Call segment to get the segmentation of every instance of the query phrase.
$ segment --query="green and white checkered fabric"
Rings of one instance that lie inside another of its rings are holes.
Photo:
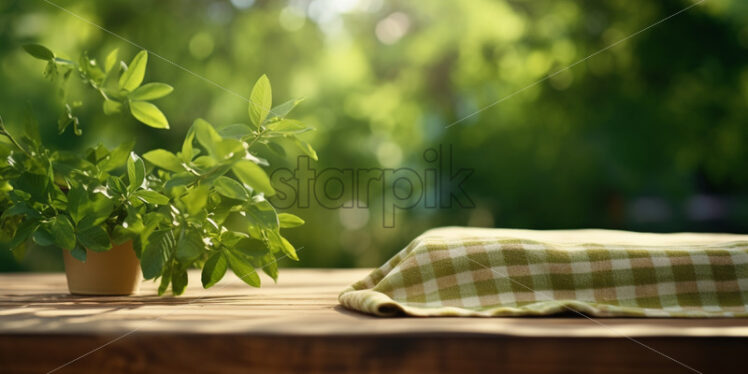
[[[710,234],[651,234],[604,230],[574,230],[544,231],[464,228],[451,227],[431,230],[423,234],[379,268],[341,293],[338,300],[347,308],[381,316],[404,314],[416,316],[499,316],[544,315],[572,311],[598,316],[683,317],[748,317],[748,235]]]

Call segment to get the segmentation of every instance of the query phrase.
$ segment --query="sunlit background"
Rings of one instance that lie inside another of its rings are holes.
[[[475,170],[463,186],[476,207],[427,208],[423,202],[413,209],[398,210],[393,228],[384,228],[380,196],[375,194],[369,209],[328,209],[313,202],[309,208],[290,208],[308,223],[287,235],[300,250],[301,266],[347,267],[379,265],[422,231],[435,226],[458,225],[543,229],[599,227],[647,231],[748,231],[748,1],[709,0],[600,53],[593,54],[692,4],[685,0],[420,1],[356,0],[72,1],[52,0],[80,18],[40,0],[0,1],[0,113],[11,128],[22,120],[26,108],[31,105],[49,143],[68,150],[102,142],[110,146],[134,137],[139,151],[157,147],[176,149],[193,119],[202,117],[217,125],[247,121],[247,103],[229,91],[247,96],[254,81],[265,72],[271,79],[275,102],[304,96],[296,117],[318,129],[304,137],[318,149],[318,168],[410,168],[421,171],[433,166],[422,158],[428,148],[452,149],[454,167]],[[80,19],[84,18],[195,73],[189,73],[151,54],[146,80],[168,82],[176,88],[174,94],[158,102],[172,123],[172,131],[152,130],[131,120],[106,117],[97,104],[80,110],[84,137],[56,136],[56,119],[60,111],[51,85],[41,77],[44,63],[26,56],[19,46],[35,41],[71,58],[85,50],[101,59],[111,49],[120,47],[120,56],[134,56],[138,48]],[[0,270],[61,270],[61,253],[51,248],[34,248],[20,264],[6,251],[0,252]],[[297,152],[290,146],[286,159],[267,155],[275,167],[294,168]],[[540,79],[574,63],[572,67],[534,85]]]

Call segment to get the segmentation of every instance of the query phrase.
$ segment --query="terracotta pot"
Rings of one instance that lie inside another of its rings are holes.
[[[132,248],[132,240],[120,245],[114,245],[109,251],[101,252],[87,251],[87,258],[85,263],[74,258],[67,249],[63,251],[64,260],[67,277],[68,287],[71,294],[86,295],[129,295],[138,291],[141,281],[140,263]]]

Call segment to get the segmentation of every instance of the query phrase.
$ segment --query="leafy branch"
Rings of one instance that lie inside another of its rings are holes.
[[[78,106],[76,102],[70,103],[67,98],[66,84],[73,72],[77,72],[81,82],[95,90],[103,99],[102,108],[105,114],[111,115],[121,113],[126,110],[137,120],[151,127],[163,129],[169,129],[168,120],[161,110],[149,101],[169,95],[174,90],[170,85],[157,82],[143,84],[148,57],[147,51],[141,51],[131,60],[129,65],[118,59],[118,49],[113,50],[107,55],[103,68],[96,60],[89,57],[87,53],[82,53],[77,63],[71,60],[60,58],[47,48],[37,44],[28,44],[23,47],[29,54],[36,58],[47,62],[44,75],[53,82],[58,83],[65,110],[58,120],[58,131],[62,134],[71,123],[76,135],[80,135],[79,118],[73,114],[73,108]]]
[[[126,142],[111,150],[99,145],[78,153],[56,151],[44,146],[35,123],[28,123],[23,137],[13,137],[0,119],[0,142],[0,239],[20,257],[30,240],[41,246],[53,245],[69,251],[77,259],[85,262],[88,251],[107,251],[114,245],[131,240],[145,279],[160,279],[159,295],[171,287],[173,294],[181,294],[187,285],[186,270],[191,267],[202,267],[202,284],[206,289],[218,282],[229,269],[251,286],[260,286],[260,279],[255,269],[261,268],[274,279],[278,277],[277,254],[298,260],[294,247],[280,232],[305,223],[301,218],[285,213],[279,214],[265,197],[276,193],[263,167],[269,164],[254,152],[256,144],[264,144],[272,150],[283,150],[282,140],[289,140],[316,160],[316,152],[297,136],[312,129],[287,116],[301,100],[291,100],[273,108],[270,81],[263,74],[252,89],[248,112],[251,125],[238,124],[216,128],[204,119],[195,120],[177,154],[161,148],[140,155],[133,152],[134,142]],[[78,62],[60,58],[45,47],[31,44],[24,47],[33,57],[47,61],[45,76],[60,84],[65,110],[57,125],[61,134],[72,123],[75,134],[80,134],[79,121],[72,109],[82,104],[69,104],[63,87],[73,72],[102,97],[104,114],[113,115],[128,109],[133,117],[151,127],[168,128],[168,121],[161,111],[149,101],[168,95],[174,89],[165,83],[143,83],[148,53],[142,50],[127,64],[118,60],[116,50],[108,54],[103,68],[84,53]]]

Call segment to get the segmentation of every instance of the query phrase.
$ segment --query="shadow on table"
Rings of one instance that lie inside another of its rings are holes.
[[[119,320],[132,318],[136,320],[141,313],[135,311],[142,307],[165,307],[161,313],[155,313],[154,320],[158,320],[162,316],[171,315],[175,310],[167,307],[197,303],[204,304],[235,304],[247,300],[247,296],[229,295],[219,295],[188,297],[161,297],[156,295],[128,296],[86,296],[72,295],[65,293],[51,293],[47,294],[21,295],[6,294],[0,296],[0,318],[2,318],[5,332],[17,329],[37,328],[41,331],[55,329],[65,325],[70,326],[80,325],[94,321],[105,323],[115,318]],[[124,312],[124,314],[114,314],[119,312]],[[131,315],[127,313],[136,313]]]
[[[188,297],[161,296],[155,295],[109,296],[95,296],[73,295],[66,293],[50,293],[46,294],[35,294],[31,295],[25,294],[12,294],[0,295],[0,308],[17,307],[42,306],[48,306],[53,305],[57,308],[67,308],[65,307],[78,308],[81,306],[101,306],[106,307],[115,306],[136,308],[141,306],[180,305],[191,304],[198,301],[201,303],[230,303],[242,300],[246,300],[248,296],[244,295],[219,295]]]

